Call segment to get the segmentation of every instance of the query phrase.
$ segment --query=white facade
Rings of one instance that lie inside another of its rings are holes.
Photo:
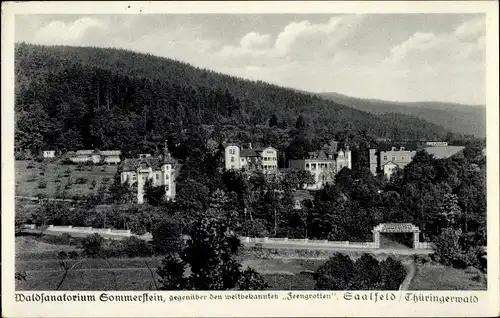
[[[95,164],[102,162],[109,164],[119,164],[121,161],[120,157],[121,151],[112,150],[112,151],[85,150],[84,150],[78,150],[74,156],[70,157],[70,160],[75,163],[84,163],[91,162]]]
[[[347,151],[340,150],[338,153],[338,155],[336,161],[337,171],[340,171],[342,168],[347,167],[348,169],[352,169],[351,160],[351,151],[349,150],[345,150]]]
[[[262,150],[261,155],[261,168],[263,172],[277,172],[278,168],[277,161],[277,151],[276,149],[271,147],[267,147]]]
[[[244,158],[240,158],[240,148],[236,145],[230,144],[225,147],[225,169],[229,170],[232,169],[240,169],[241,164],[240,160],[246,159]],[[246,162],[242,164],[245,166]]]
[[[43,157],[46,158],[54,158],[55,156],[55,151],[53,150],[47,150],[43,151]]]
[[[224,165],[226,170],[236,169],[259,170],[265,172],[278,172],[278,152],[274,147],[269,147],[254,149],[251,148],[247,149],[241,149],[237,144],[226,144],[224,147]]]
[[[345,168],[352,169],[352,156],[348,146],[347,148],[339,151],[336,146],[336,142],[333,141],[330,145],[330,147],[324,146],[322,150],[310,153],[308,158],[304,159],[292,160],[289,161],[289,168],[309,171],[314,178],[314,184],[304,186],[310,190],[317,190],[323,188],[328,183],[333,183],[336,175],[341,169]]]
[[[121,182],[126,183],[131,186],[135,184],[137,185],[137,203],[142,204],[144,201],[144,186],[147,179],[151,180],[153,186],[164,186],[165,190],[165,198],[172,201],[175,197],[175,168],[173,163],[164,163],[158,167],[154,167],[146,162],[141,162],[137,168],[133,170],[126,170],[121,173]]]

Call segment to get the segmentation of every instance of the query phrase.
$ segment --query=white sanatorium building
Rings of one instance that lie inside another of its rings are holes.
[[[380,145],[376,148],[369,149],[370,170],[374,175],[383,174],[389,179],[397,169],[402,169],[412,161],[418,150],[423,150],[432,155],[437,159],[449,158],[456,155],[466,148],[463,146],[449,146],[447,142],[435,141],[420,141],[416,142],[408,142],[397,146],[391,145]]]
[[[251,143],[246,149],[236,144],[230,143],[223,143],[224,151],[225,169],[228,170],[234,169],[239,170],[243,169],[246,170],[258,170],[266,173],[271,172],[278,172],[278,167],[277,161],[278,157],[278,153],[276,149],[272,147],[261,147],[253,148]]]
[[[175,181],[177,165],[177,161],[171,157],[170,153],[166,150],[163,156],[157,157],[148,157],[136,159],[127,159],[123,161],[122,167],[121,180],[122,184],[127,182],[130,186],[137,182],[137,203],[142,204],[144,201],[144,187],[146,180],[151,179],[153,186],[165,186],[165,196],[167,200],[174,200],[176,191],[175,186]]]
[[[351,162],[352,156],[348,145],[343,149],[338,149],[338,142],[332,140],[329,145],[324,145],[319,151],[309,152],[307,158],[289,161],[289,168],[296,169],[307,170],[313,175],[315,182],[313,185],[308,186],[308,189],[313,190],[321,189],[326,183],[333,183],[336,174],[343,168],[353,169]]]
[[[121,160],[120,158],[121,154],[121,150],[110,150],[106,151],[92,150],[79,150],[75,153],[69,152],[68,155],[70,160],[75,163],[84,163],[91,162],[95,164],[102,162],[108,164],[119,164]]]

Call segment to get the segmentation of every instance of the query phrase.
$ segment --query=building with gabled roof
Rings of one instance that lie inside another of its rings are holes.
[[[101,151],[96,149],[97,150],[79,150],[69,155],[70,160],[75,163],[85,163],[90,162],[95,164],[100,163],[115,164],[119,164],[121,161],[121,150],[105,150]]]
[[[226,170],[236,169],[237,170],[258,171],[262,171],[266,173],[273,173],[278,172],[278,166],[277,161],[278,155],[278,151],[274,148],[270,146],[265,147],[259,146],[255,148],[251,143],[245,148],[237,144],[231,143],[223,143],[224,151],[224,162]]]
[[[335,175],[342,169],[345,168],[351,169],[351,152],[348,145],[342,149],[338,147],[338,142],[333,140],[329,144],[325,145],[317,151],[309,152],[307,157],[302,159],[290,160],[289,163],[289,168],[296,169],[307,170],[313,175],[315,182],[313,185],[308,185],[306,189],[314,190],[321,189],[325,184],[334,182]]]
[[[168,200],[174,200],[176,192],[176,183],[175,179],[177,174],[176,172],[179,168],[178,163],[170,154],[165,144],[164,154],[158,157],[151,157],[129,159],[125,159],[122,163],[121,181],[123,185],[125,182],[131,186],[136,185],[137,187],[137,203],[142,204],[144,201],[144,186],[147,180],[151,180],[153,186],[165,186],[165,198]]]
[[[375,175],[382,173],[389,179],[396,169],[402,169],[411,162],[418,151],[423,150],[432,155],[437,159],[442,159],[449,158],[461,152],[466,147],[462,146],[449,146],[447,142],[435,141],[422,141],[420,142],[410,142],[397,144],[397,146],[393,145],[380,145],[377,147],[369,150],[370,171]]]

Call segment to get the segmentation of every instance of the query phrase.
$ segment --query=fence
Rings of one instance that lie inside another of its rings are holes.
[[[62,232],[67,233],[90,234],[94,234],[94,233],[107,235],[111,236],[122,237],[128,237],[132,236],[131,230],[120,230],[108,228],[101,228],[83,227],[63,226],[59,226],[49,225],[46,231],[49,232]]]
[[[316,247],[366,248],[379,248],[375,242],[360,242],[338,241],[303,239],[277,238],[267,238],[269,237],[260,238],[240,237],[240,242],[248,244],[287,245],[292,245]],[[107,228],[78,227],[68,226],[59,226],[49,225],[45,231],[48,232],[85,234],[90,235],[96,233],[117,238],[123,238],[135,236],[147,241],[152,239],[151,233],[147,233],[141,236],[132,234],[130,230],[122,230]],[[420,242],[413,248],[418,249],[433,249],[434,247],[432,243],[426,242]],[[22,226],[25,229],[36,229],[36,226],[32,224],[26,224]]]
[[[240,241],[243,243],[248,243],[261,244],[263,243],[271,245],[273,244],[280,245],[287,245],[285,244],[294,245],[308,246],[327,247],[338,247],[361,248],[376,248],[375,242],[360,242],[338,241],[319,240],[301,239],[277,238],[260,238],[240,237]]]

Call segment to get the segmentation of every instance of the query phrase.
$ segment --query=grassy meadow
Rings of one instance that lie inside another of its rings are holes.
[[[101,185],[108,186],[112,183],[118,166],[106,165],[98,166],[88,165],[80,167],[76,165],[64,165],[54,161],[50,162],[45,161],[40,163],[33,161],[24,161],[16,160],[15,166],[16,196],[36,197],[40,196],[51,198],[71,198],[75,196],[85,196],[96,192]],[[93,181],[96,181],[93,187]]]

